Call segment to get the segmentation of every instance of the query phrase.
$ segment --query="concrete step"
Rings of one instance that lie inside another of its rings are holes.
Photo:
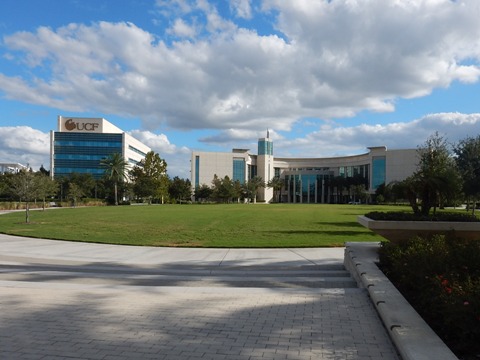
[[[353,288],[357,285],[342,265],[276,266],[220,266],[216,265],[195,267],[178,265],[155,268],[141,268],[101,264],[80,266],[8,264],[0,266],[0,280],[15,281],[71,282],[75,283],[129,285],[142,286],[179,286],[196,287],[200,286],[217,287],[290,288]]]

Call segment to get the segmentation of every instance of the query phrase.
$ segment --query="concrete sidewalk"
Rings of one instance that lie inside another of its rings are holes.
[[[397,354],[369,298],[365,289],[340,287],[324,288],[320,279],[324,276],[340,279],[345,249],[188,249],[115,246],[22,238],[0,235],[0,359],[288,359],[398,359]],[[157,286],[152,282],[147,286],[138,285],[146,278],[150,281],[172,281],[177,286]],[[178,274],[189,278],[194,286],[178,285]],[[253,286],[236,286],[240,276]],[[257,279],[266,277],[273,279],[255,285]],[[299,279],[283,286],[287,277]],[[118,277],[125,277],[129,283],[118,281]],[[319,286],[306,287],[313,282]]]

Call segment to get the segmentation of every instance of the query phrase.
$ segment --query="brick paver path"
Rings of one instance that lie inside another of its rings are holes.
[[[274,359],[399,359],[365,291],[354,287],[342,269],[341,263],[334,265],[274,263],[259,267],[260,259],[256,258],[254,266],[182,265],[141,266],[98,263],[81,265],[43,259],[32,261],[29,257],[0,256],[0,359]]]

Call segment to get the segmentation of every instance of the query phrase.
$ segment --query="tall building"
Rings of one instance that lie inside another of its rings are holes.
[[[126,133],[103,118],[77,118],[58,116],[58,131],[50,131],[50,138],[51,144],[50,148],[51,176],[55,178],[68,177],[71,173],[90,174],[96,179],[101,178],[106,170],[100,164],[101,160],[106,158],[115,153],[119,153],[132,166],[140,162],[151,149],[143,143]]]
[[[339,177],[348,178],[362,177],[367,192],[373,194],[380,185],[403,180],[412,174],[416,170],[417,158],[417,149],[387,150],[386,146],[369,147],[367,152],[360,155],[325,158],[278,158],[273,156],[273,141],[269,137],[267,132],[267,137],[259,139],[257,155],[250,153],[248,149],[235,149],[230,153],[193,151],[191,156],[191,178],[192,186],[210,185],[215,174],[221,178],[227,176],[243,184],[255,176],[260,176],[266,183],[276,176],[283,180],[284,186],[281,191],[280,201],[290,203],[336,203],[345,201],[334,187],[334,179]],[[273,201],[273,189],[268,187],[260,189],[257,195],[258,200],[268,202]]]

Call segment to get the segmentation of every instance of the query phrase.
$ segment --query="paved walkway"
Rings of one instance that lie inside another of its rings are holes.
[[[343,268],[343,249],[186,249],[116,246],[20,238],[0,234],[0,359],[318,359],[399,359],[364,289],[357,288]]]

